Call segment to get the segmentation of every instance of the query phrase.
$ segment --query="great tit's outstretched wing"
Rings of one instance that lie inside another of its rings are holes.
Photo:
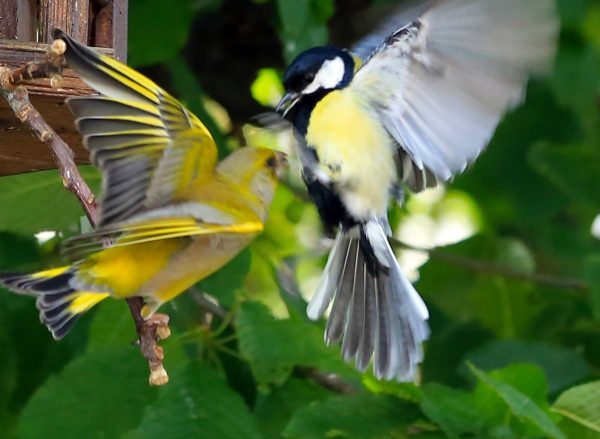
[[[349,49],[352,54],[363,62],[366,60],[383,44],[387,37],[396,31],[401,27],[406,25],[419,18],[431,5],[436,0],[417,1],[419,0],[409,0],[401,3],[399,7],[392,11],[391,16],[387,18],[371,32],[360,39]]]
[[[82,79],[104,96],[70,98],[68,104],[76,118],[76,126],[83,136],[84,144],[90,152],[91,160],[102,172],[103,186],[98,227],[125,220],[138,213],[176,201],[179,194],[196,178],[211,177],[217,158],[217,150],[211,135],[199,119],[183,107],[182,104],[153,82],[125,65],[109,57],[97,53],[78,43],[59,30],[55,30],[52,36],[63,40],[67,45],[65,56],[68,65],[76,71]]]
[[[545,73],[551,68],[554,59],[556,38],[559,27],[553,0],[442,0],[437,2],[419,18],[394,32],[376,49],[357,72],[349,87],[377,114],[386,129],[399,145],[399,159],[402,164],[408,158],[418,169],[434,174],[438,180],[445,181],[466,168],[485,147],[504,113],[522,101],[528,77]]]

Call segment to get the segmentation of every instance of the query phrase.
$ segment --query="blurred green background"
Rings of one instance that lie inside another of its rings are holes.
[[[552,79],[530,83],[526,104],[506,117],[488,149],[473,167],[448,187],[408,198],[407,207],[391,212],[396,238],[411,245],[438,248],[429,254],[399,249],[398,255],[430,307],[432,335],[427,347],[419,385],[378,382],[369,373],[361,375],[340,359],[338,347],[326,348],[322,342],[323,324],[307,321],[304,306],[318,279],[327,254],[315,209],[306,202],[293,168],[288,183],[279,188],[265,234],[223,270],[162,309],[171,316],[173,336],[163,343],[171,382],[160,390],[147,385],[147,365],[134,345],[135,330],[125,302],[106,302],[82,318],[67,339],[56,343],[39,321],[33,299],[0,292],[0,438],[43,438],[316,438],[600,438],[600,63],[600,1],[559,0],[562,23],[561,45]],[[218,141],[222,155],[244,142],[285,145],[286,141],[242,126],[251,116],[276,103],[281,93],[280,77],[286,64],[302,49],[329,42],[348,47],[401,2],[378,0],[130,0],[129,62],[177,96],[206,122]],[[59,264],[59,241],[79,231],[81,211],[71,195],[63,190],[55,171],[0,178],[0,271],[31,270]],[[208,293],[220,304],[218,311],[209,312],[200,291]],[[96,190],[100,183],[94,169],[84,168],[84,175]]]

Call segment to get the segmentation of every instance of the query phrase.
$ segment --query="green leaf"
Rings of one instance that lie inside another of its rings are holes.
[[[531,272],[534,266],[530,250],[520,241],[515,239],[500,239],[487,235],[478,235],[465,241],[433,252],[429,262],[421,269],[418,289],[423,295],[428,303],[436,306],[447,315],[458,321],[477,321],[501,337],[512,337],[526,333],[529,329],[535,316],[541,311],[541,305],[536,296],[537,291],[531,283],[514,281],[499,275],[493,275],[494,269],[487,272],[486,267],[498,267],[498,271],[507,270],[523,272]]]
[[[235,301],[235,292],[243,286],[243,282],[250,269],[252,258],[251,252],[246,248],[226,265],[222,268],[207,278],[203,280],[198,284],[198,288],[202,291],[214,297],[226,308],[231,308]]]
[[[562,347],[536,342],[516,340],[495,340],[467,354],[465,361],[474,365],[478,368],[484,370],[498,369],[513,363],[532,363],[543,369],[548,379],[549,392],[553,393],[561,390],[589,376],[591,369],[584,359],[574,351]]]
[[[196,76],[184,58],[179,56],[168,60],[166,66],[171,77],[171,82],[175,93],[179,100],[197,116],[208,129],[216,143],[221,157],[227,152],[227,139],[221,132],[217,124],[205,107],[203,98],[205,94]]]
[[[285,58],[288,64],[302,51],[312,47],[326,44],[328,37],[328,32],[323,19],[331,13],[326,9],[313,8],[311,0],[277,0],[278,9],[281,22],[281,38],[283,42]]]
[[[284,91],[280,76],[276,70],[271,68],[263,68],[258,71],[256,79],[253,82],[251,86],[251,94],[254,99],[263,106],[275,108],[279,101],[283,95]]]
[[[584,270],[586,279],[590,287],[590,297],[592,305],[592,310],[594,317],[597,321],[600,321],[600,254],[596,254],[586,258]]]
[[[292,439],[312,439],[335,438],[362,439],[376,439],[388,437],[403,437],[408,426],[418,419],[418,412],[414,406],[391,396],[363,394],[343,397],[335,397],[323,402],[315,402],[297,411],[284,431],[284,437]]]
[[[334,0],[311,0],[311,8],[313,16],[318,22],[325,23],[332,17],[335,11],[335,5]]]
[[[516,417],[502,397],[492,388],[485,383],[478,381],[473,394],[476,407],[485,423],[485,429],[493,437],[539,437],[540,433],[539,428],[526,419]],[[512,364],[503,368],[489,372],[490,377],[500,382],[507,384],[521,393],[545,410],[547,406],[546,398],[547,386],[543,371],[536,366],[528,364]]]
[[[600,70],[600,61],[598,55],[591,46],[580,44],[567,44],[562,45],[557,57],[555,71],[551,83],[554,93],[560,103],[578,112],[584,121],[593,114],[585,113],[595,109],[595,99],[599,85],[598,74]],[[576,82],[572,78],[577,78]]]
[[[67,438],[96,438],[119,437],[136,426],[142,418],[144,407],[156,396],[156,389],[149,386],[147,380],[147,367],[137,348],[129,347],[124,349],[104,350],[86,354],[68,364],[59,375],[51,377],[38,389],[25,408],[19,420],[18,429],[19,437],[24,439],[46,437]]]
[[[509,407],[513,415],[525,420],[551,438],[566,439],[566,437],[555,424],[547,413],[523,393],[514,387],[491,376],[471,365],[471,370],[478,379],[496,393]]]
[[[18,381],[18,377],[20,373],[17,362],[18,358],[14,346],[15,340],[13,340],[8,330],[9,317],[3,309],[0,313],[3,324],[0,328],[0,349],[2,352],[3,360],[0,364],[0,426],[15,423],[15,419],[11,415],[10,405],[13,394],[17,388]],[[14,428],[13,424],[10,428]]]
[[[570,432],[570,437],[585,438],[595,438],[600,437],[600,381],[593,382],[574,387],[561,394],[552,407],[552,411],[561,415],[568,420],[560,424],[563,429]]]
[[[2,177],[0,179],[0,228],[22,234],[33,234],[44,230],[78,232],[79,219],[83,214],[82,208],[75,197],[63,187],[59,174],[56,170],[52,170]],[[81,167],[80,170],[85,180],[93,189],[99,185],[99,175],[94,167]]]
[[[26,271],[38,269],[42,261],[40,247],[33,236],[26,237],[7,232],[0,231],[0,272]],[[0,216],[2,215],[0,210]]]
[[[486,225],[492,230],[519,230],[526,226],[528,231],[525,235],[529,241],[531,234],[543,229],[546,221],[550,222],[556,212],[565,207],[565,197],[556,194],[548,180],[537,174],[528,162],[527,158],[531,145],[544,140],[559,144],[580,141],[582,134],[581,120],[570,109],[558,105],[547,86],[532,82],[528,89],[527,100],[523,106],[508,115],[498,128],[489,146],[469,171],[457,177],[453,186],[470,194],[479,205]]]
[[[597,172],[600,167],[600,149],[590,145],[554,145],[547,143],[539,143],[532,148],[529,159],[531,164],[538,172],[549,180],[564,193],[572,198],[593,203],[600,207],[600,191],[598,191]]]
[[[159,398],[146,409],[142,422],[132,437],[147,438],[185,438],[200,437],[224,439],[260,439],[255,421],[241,397],[230,388],[222,376],[203,364],[194,363],[172,372],[169,384],[160,389]]]
[[[294,366],[315,366],[326,372],[341,372],[348,376],[356,375],[349,365],[344,364],[337,348],[329,348],[324,345],[320,327],[293,318],[282,320],[275,319],[267,307],[259,302],[244,302],[237,313],[235,325],[237,329],[240,351],[248,360],[254,375],[259,384],[263,385],[278,384],[285,382],[290,375]]]
[[[136,0],[129,3],[129,37],[128,41],[129,49],[129,64],[137,67],[164,62],[176,56],[186,43],[194,14],[194,0],[181,0],[174,2],[166,2],[162,0]]]
[[[90,327],[88,338],[87,349],[91,351],[100,350],[112,347],[122,347],[130,345],[137,338],[134,322],[125,300],[118,300],[108,299],[99,304],[94,313],[93,321]]]
[[[332,394],[323,388],[307,380],[301,380],[296,378],[292,378],[279,387],[275,387],[267,394],[259,393],[255,405],[254,413],[258,421],[259,428],[266,439],[280,439],[284,429],[289,422],[294,412],[304,406],[314,401],[320,401],[328,398]]]
[[[450,437],[455,437],[467,433],[479,434],[484,426],[484,420],[475,403],[475,400],[472,394],[462,390],[454,389],[435,383],[431,383],[423,386],[423,397],[421,403],[421,408],[426,415],[433,421],[437,423]]]
[[[586,12],[587,8],[586,4],[587,0],[558,0],[557,3],[561,18],[561,23],[564,27],[571,28],[579,28],[582,24],[586,16]]]

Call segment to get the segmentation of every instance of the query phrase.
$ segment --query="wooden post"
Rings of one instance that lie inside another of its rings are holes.
[[[89,16],[90,9],[89,0],[42,0],[40,11],[41,42],[51,43],[53,39],[51,33],[54,28],[59,28],[75,39],[84,44],[88,44]]]
[[[16,39],[20,41],[35,41],[35,32],[36,0],[2,0],[0,3],[0,39]]]
[[[115,58],[123,63],[127,63],[127,46],[128,24],[128,4],[127,0],[112,0],[114,10],[113,13],[113,23],[112,32],[113,42],[112,46],[114,50]]]
[[[17,22],[18,4],[18,0],[5,0],[0,3],[0,38],[7,39],[12,39],[16,38],[17,34]]]

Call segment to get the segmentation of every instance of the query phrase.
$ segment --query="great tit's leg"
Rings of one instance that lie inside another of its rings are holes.
[[[398,204],[398,205],[402,206],[404,204],[405,198],[405,193],[403,188],[401,184],[396,184],[392,187],[391,191],[391,195],[393,199],[395,199]]]

